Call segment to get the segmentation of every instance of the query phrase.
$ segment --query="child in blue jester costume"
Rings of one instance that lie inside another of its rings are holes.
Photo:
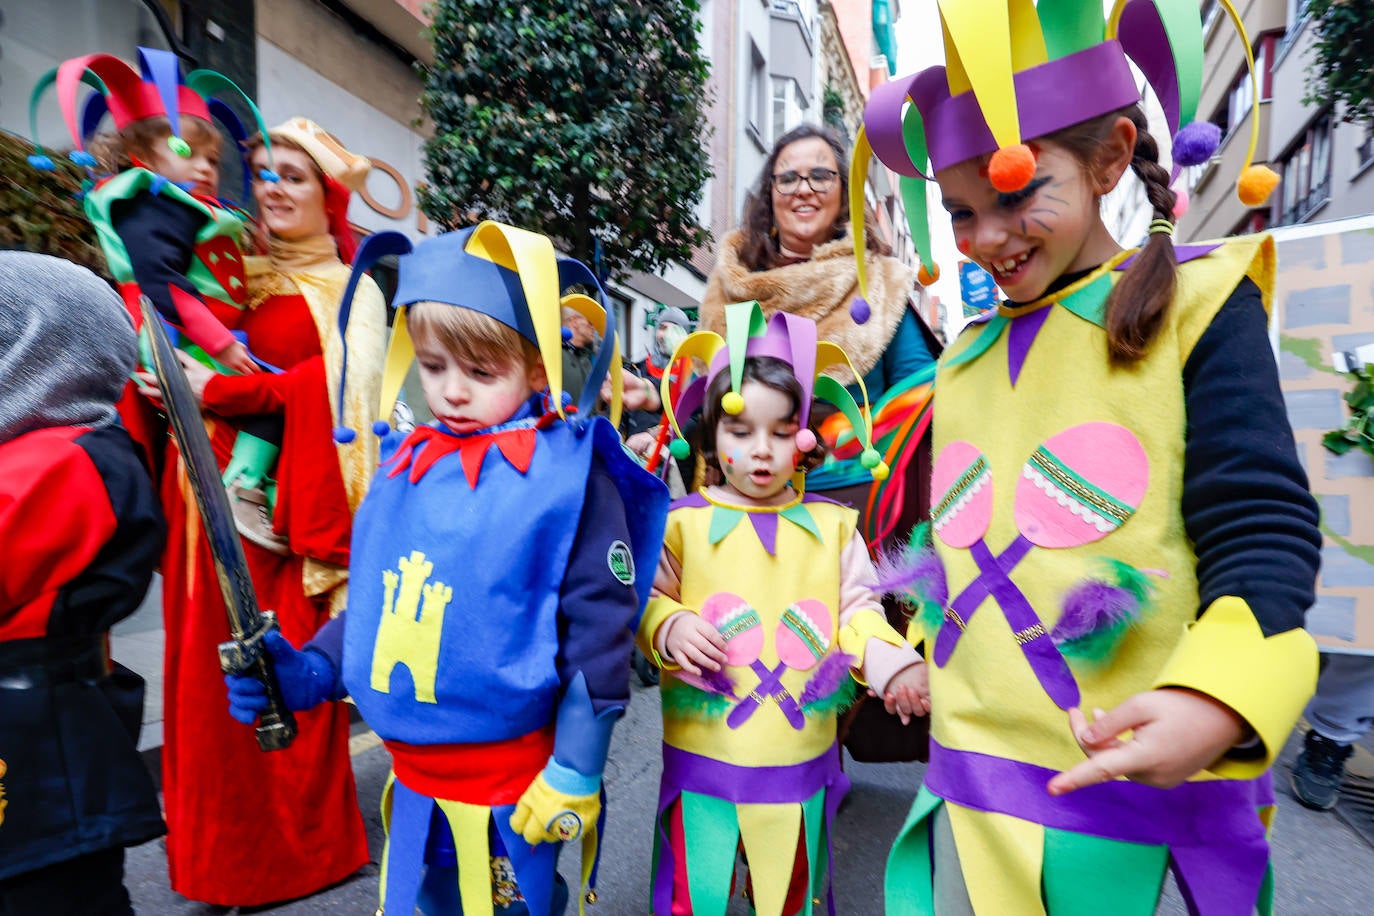
[[[215,71],[200,69],[183,76],[175,53],[139,47],[139,69],[105,53],[68,59],[39,79],[30,100],[30,122],[35,142],[40,101],[52,86],[75,148],[69,157],[92,175],[82,199],[84,211],[96,230],[108,267],[138,329],[143,319],[139,299],[148,297],[182,349],[221,373],[250,374],[272,368],[250,355],[238,326],[248,305],[249,290],[241,246],[247,235],[250,216],[219,197],[221,138],[213,123],[218,120],[240,144],[250,135],[236,114],[218,95],[235,95],[250,111],[270,159],[270,142],[256,107],[233,82]],[[252,416],[242,425],[225,478],[233,497],[242,486],[247,503],[235,507],[243,535],[277,553],[286,553],[285,542],[260,521],[255,505],[271,502],[265,491],[281,443],[280,421]],[[126,395],[120,411],[132,435],[156,462],[161,431],[145,402]],[[87,144],[107,112],[112,117],[118,135],[102,135]],[[28,160],[37,169],[52,169],[52,162],[40,147]],[[252,183],[246,154],[242,157],[245,192]],[[94,89],[80,106],[78,96],[83,86]],[[275,173],[264,168],[260,180],[275,180]],[[100,159],[86,148],[103,148]]]
[[[930,761],[917,799],[890,855],[886,878],[887,913],[1154,914],[1170,871],[1191,914],[1214,916],[1271,912],[1273,883],[1267,834],[1274,807],[1268,771],[1315,686],[1317,650],[1303,627],[1321,554],[1317,509],[1292,439],[1267,331],[1275,270],[1273,240],[1256,235],[1190,246],[1173,245],[1176,197],[1143,113],[1134,62],[1160,100],[1176,167],[1209,161],[1220,137],[1216,126],[1197,120],[1204,33],[1195,0],[1119,0],[1106,16],[1098,0],[939,0],[947,62],[876,89],[866,111],[852,186],[861,188],[869,151],[904,177],[915,238],[925,235],[927,180],[936,181],[960,251],[990,272],[1008,300],[965,330],[940,358],[930,523],[890,578],[919,608],[908,637],[927,646],[932,707]],[[1141,247],[1125,251],[1104,224],[1099,204],[1129,169],[1141,180],[1155,218]],[[1246,207],[1260,206],[1277,177],[1251,162],[1254,131],[1237,190]]]
[[[709,485],[673,504],[648,610],[640,623],[639,646],[663,670],[664,769],[657,815],[652,913],[724,916],[740,847],[748,863],[754,912],[763,916],[808,914],[826,876],[831,822],[847,787],[836,742],[836,716],[863,683],[905,722],[927,711],[925,665],[886,620],[872,587],[876,576],[852,509],[804,491],[805,471],[824,456],[809,420],[813,393],[847,412],[866,447],[862,461],[880,479],[888,470],[872,447],[867,419],[839,381],[816,372],[834,364],[853,369],[842,349],[818,340],[815,321],[779,311],[766,323],[757,301],[726,306],[726,340],[709,330],[688,336],[672,358],[700,358],[709,370],[691,382],[673,406],[666,375],[660,387],[671,425],[702,407],[702,457],[714,472]],[[673,442],[674,457],[686,456],[681,437]]]
[[[418,901],[426,913],[561,914],[568,897],[554,870],[561,842],[583,839],[583,890],[592,884],[603,801],[601,778],[613,726],[628,701],[628,665],[634,630],[657,563],[668,499],[665,488],[622,450],[613,423],[619,410],[617,390],[609,420],[591,413],[600,386],[588,385],[576,409],[562,406],[559,307],[575,307],[605,339],[593,371],[602,375],[619,355],[613,316],[584,294],[560,295],[571,284],[600,290],[590,271],[574,260],[558,259],[548,238],[502,224],[486,222],[424,241],[415,249],[397,233],[369,237],[354,262],[354,280],[382,254],[399,254],[398,315],[383,391],[383,415],[390,414],[413,352],[434,424],[383,437],[381,467],[354,522],[348,608],[300,651],[275,634],[267,641],[288,703],[299,709],[348,692],[394,756],[382,806],[389,836],[382,864],[381,900],[386,913],[412,913]],[[261,707],[262,693],[249,678],[230,678],[231,711],[250,722]],[[352,283],[339,319],[346,324]],[[347,441],[355,431],[340,428],[335,437]]]

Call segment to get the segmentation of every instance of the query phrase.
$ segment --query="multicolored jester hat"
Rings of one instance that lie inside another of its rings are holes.
[[[390,417],[416,353],[404,319],[406,307],[422,302],[436,302],[467,308],[487,315],[518,332],[538,348],[552,394],[550,408],[563,418],[566,414],[562,398],[562,345],[561,308],[570,307],[585,317],[604,339],[589,377],[600,378],[621,361],[614,311],[603,308],[604,294],[592,271],[576,259],[559,257],[547,236],[493,221],[483,221],[475,226],[429,238],[415,246],[399,232],[376,233],[363,240],[354,259],[352,274],[342,297],[339,318],[340,334],[346,333],[353,296],[361,276],[382,256],[400,256],[399,281],[393,301],[397,312],[382,379],[379,417]],[[611,424],[619,423],[623,385],[620,373],[609,373],[613,388],[609,416]],[[580,417],[593,417],[599,386],[587,385],[575,409]],[[341,442],[351,441],[356,431],[340,427],[334,437]],[[378,437],[390,430],[386,419],[378,419],[372,427]],[[597,298],[572,290],[574,286],[593,291]],[[343,416],[343,386],[339,390],[339,416]]]
[[[239,145],[251,135],[235,111],[216,95],[230,93],[244,103],[254,119],[254,128],[261,136],[271,162],[270,138],[255,104],[233,81],[213,70],[197,69],[182,77],[178,57],[169,51],[139,47],[139,71],[122,60],[109,54],[93,54],[67,60],[38,79],[30,98],[30,129],[36,151],[28,157],[29,164],[40,170],[53,170],[53,163],[38,143],[38,114],[43,96],[49,87],[55,86],[64,120],[75,147],[68,157],[77,165],[93,170],[98,161],[85,149],[86,139],[94,134],[105,113],[109,112],[118,131],[147,118],[166,116],[171,132],[166,142],[173,153],[187,159],[193,152],[181,134],[181,115],[220,122]],[[95,90],[85,99],[78,119],[77,94],[83,84]],[[248,188],[252,182],[247,156],[243,156],[243,188]],[[278,177],[270,169],[264,169],[259,177],[273,182]]]
[[[849,188],[851,213],[860,215],[870,155],[900,175],[900,189],[915,245],[928,274],[933,272],[925,184],[936,171],[988,153],[987,178],[999,192],[1010,193],[1026,187],[1036,172],[1037,138],[1138,103],[1142,98],[1129,64],[1133,61],[1158,96],[1172,141],[1174,181],[1183,167],[1208,162],[1221,141],[1221,128],[1197,116],[1203,65],[1203,32],[1197,0],[1117,0],[1108,16],[1097,0],[938,0],[947,62],[874,88],[855,145]],[[1258,140],[1259,118],[1251,117],[1249,142],[1236,191],[1247,208],[1260,206],[1280,180],[1273,170],[1252,164]],[[1245,48],[1254,100],[1260,99],[1250,42],[1231,0],[1220,0]],[[861,294],[866,286],[862,245],[855,245]]]
[[[772,357],[789,365],[802,388],[796,444],[799,451],[808,452],[816,447],[816,437],[808,427],[812,398],[819,398],[836,406],[848,419],[864,448],[860,460],[877,481],[888,477],[889,468],[873,445],[866,389],[844,350],[833,342],[819,341],[816,324],[810,319],[779,311],[766,321],[758,301],[725,305],[726,339],[711,331],[698,331],[688,336],[674,351],[671,363],[684,357],[701,360],[709,370],[691,381],[674,405],[667,376],[660,383],[660,394],[668,421],[677,437],[669,449],[678,460],[687,458],[691,448],[682,435],[678,416],[691,416],[703,403],[708,386],[721,371],[729,370],[731,387],[722,397],[721,408],[733,416],[743,411],[742,382],[746,357]],[[864,401],[862,412],[844,385],[820,371],[836,363],[850,368]],[[803,475],[796,474],[792,483],[800,491],[804,489]]]

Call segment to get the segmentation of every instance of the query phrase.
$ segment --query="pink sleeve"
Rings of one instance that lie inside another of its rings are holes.
[[[880,600],[873,590],[877,581],[876,573],[862,537],[856,531],[849,543],[843,548],[840,558],[840,595],[839,624],[843,627],[859,610],[870,609],[876,610],[880,615],[884,613]]]
[[[207,304],[201,299],[175,286],[169,286],[170,293],[177,309],[182,329],[191,340],[212,356],[216,356],[236,340],[230,332],[211,312]]]

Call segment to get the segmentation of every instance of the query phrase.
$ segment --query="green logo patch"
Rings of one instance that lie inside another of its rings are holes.
[[[610,545],[607,555],[608,567],[615,578],[623,584],[629,585],[633,583],[635,574],[633,557],[629,547],[624,541],[616,540]]]

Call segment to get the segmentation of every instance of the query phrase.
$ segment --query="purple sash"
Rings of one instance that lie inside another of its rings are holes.
[[[1207,916],[1251,915],[1269,865],[1269,847],[1258,809],[1275,802],[1269,773],[1248,781],[1222,779],[1202,782],[1186,782],[1170,790],[1119,780],[1085,787],[1063,796],[1051,796],[1045,788],[1055,770],[994,756],[945,748],[932,739],[930,763],[924,781],[930,792],[951,803],[981,811],[1005,814],[1051,828],[1133,843],[1169,846],[1171,868],[1191,913]]]
[[[833,819],[851,783],[842,771],[838,744],[833,745],[814,759],[791,765],[750,767],[735,765],[673,747],[665,743],[663,747],[663,764],[657,820],[660,852],[653,887],[654,912],[662,916],[670,915],[673,889],[674,857],[665,822],[665,812],[685,790],[739,804],[801,804],[823,789],[827,789],[824,806],[824,825],[827,841],[828,884],[833,884],[833,845],[831,841]],[[829,913],[834,916],[833,886],[828,889]]]

